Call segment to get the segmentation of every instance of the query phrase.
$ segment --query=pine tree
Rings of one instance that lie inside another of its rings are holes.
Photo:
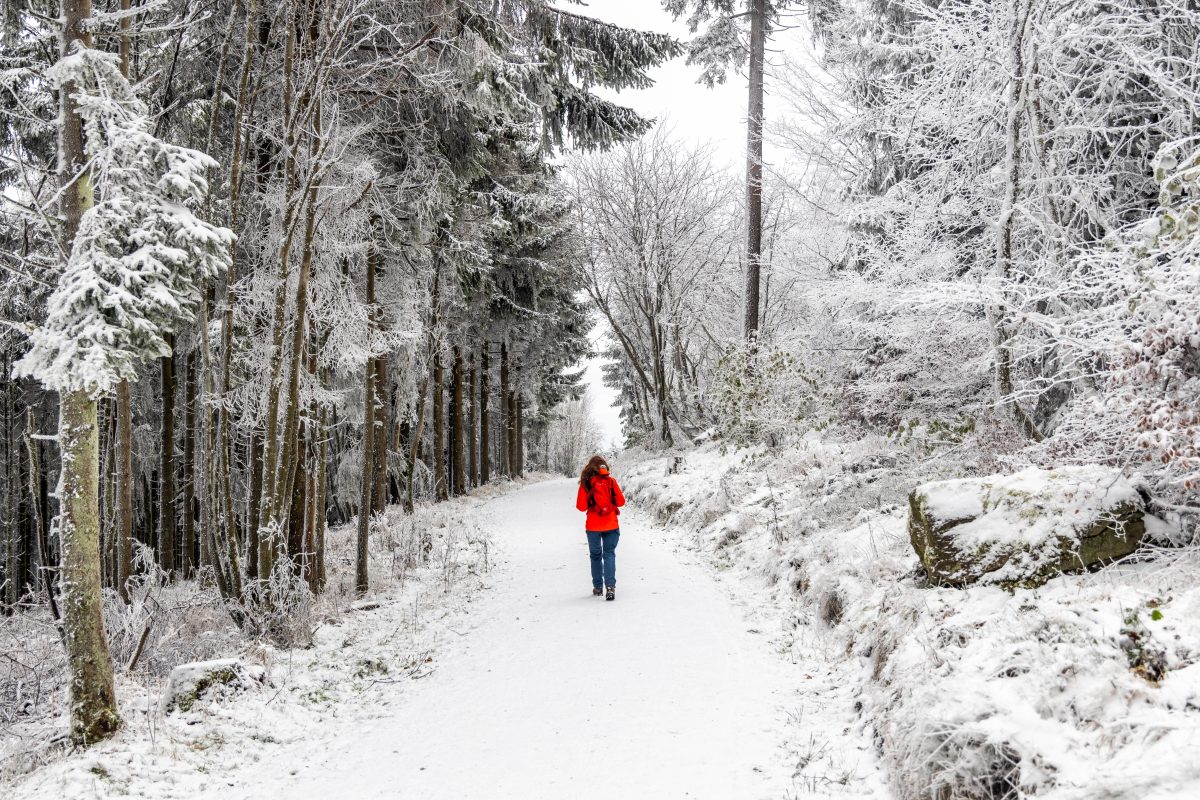
[[[747,264],[746,268],[744,333],[747,340],[753,342],[757,337],[760,324],[760,295],[763,223],[763,145],[765,61],[766,42],[777,19],[792,3],[786,0],[663,0],[663,6],[676,18],[688,15],[688,26],[694,35],[703,27],[704,31],[688,44],[688,63],[702,66],[700,81],[710,87],[726,81],[728,70],[748,63],[747,167],[746,181],[747,211]],[[749,47],[742,45],[742,27],[749,27]]]
[[[49,301],[46,322],[31,333],[31,349],[14,367],[15,376],[29,375],[60,394],[59,440],[62,468],[57,492],[62,508],[60,527],[63,554],[64,630],[71,672],[72,738],[85,745],[114,733],[119,724],[100,601],[99,488],[97,397],[124,379],[135,378],[138,364],[169,352],[167,338],[174,326],[188,320],[199,299],[201,281],[216,275],[224,265],[233,234],[200,221],[189,208],[208,191],[203,172],[216,163],[200,153],[166,144],[152,135],[145,109],[120,71],[117,57],[91,49],[89,0],[63,0],[62,58],[47,72],[61,96],[60,170],[65,247],[69,252],[64,270]]]

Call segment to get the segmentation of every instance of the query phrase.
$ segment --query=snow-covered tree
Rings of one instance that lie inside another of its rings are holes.
[[[218,275],[227,263],[233,233],[199,219],[193,208],[207,196],[206,171],[218,165],[203,153],[166,143],[154,136],[145,105],[135,97],[114,56],[82,46],[56,63],[48,75],[60,87],[74,87],[77,112],[83,123],[89,169],[68,179],[77,184],[88,205],[81,215],[58,286],[49,299],[46,322],[31,332],[32,348],[16,366],[16,374],[34,376],[46,387],[62,393],[81,391],[94,396],[110,390],[121,379],[136,379],[138,364],[170,353],[166,338],[178,325],[192,320],[205,281]]]
[[[60,395],[59,441],[62,467],[56,494],[62,507],[58,523],[62,546],[63,626],[71,670],[72,739],[86,745],[113,733],[119,724],[100,602],[99,486],[97,397],[124,379],[134,379],[139,362],[170,352],[165,338],[176,326],[190,319],[205,279],[215,276],[225,264],[232,233],[200,221],[190,207],[204,198],[207,187],[203,172],[216,164],[202,154],[164,143],[153,135],[146,111],[119,70],[117,57],[90,48],[90,3],[68,0],[63,9],[62,57],[46,74],[59,91],[62,107],[59,140],[60,209],[64,222],[57,239],[65,260],[55,291],[49,297],[45,322],[30,333],[32,347],[14,366],[14,376],[30,375]]]

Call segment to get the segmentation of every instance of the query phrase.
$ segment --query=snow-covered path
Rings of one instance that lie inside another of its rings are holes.
[[[591,596],[585,540],[571,480],[542,482],[492,500],[483,508],[498,552],[492,593],[477,607],[476,626],[440,655],[436,673],[412,685],[386,715],[336,738],[336,743],[302,764],[284,758],[264,767],[292,800],[338,797],[431,800],[470,798],[554,798],[624,800],[635,798],[782,798],[789,783],[781,749],[794,670],[771,652],[767,637],[748,631],[746,622],[702,566],[679,558],[661,532],[629,512],[618,551],[618,596],[615,603]]]

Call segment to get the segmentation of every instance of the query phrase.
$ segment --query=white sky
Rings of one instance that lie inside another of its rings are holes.
[[[731,74],[727,84],[709,89],[695,82],[700,68],[686,65],[684,56],[650,72],[656,83],[647,90],[621,92],[615,99],[644,115],[668,124],[680,139],[696,143],[711,142],[715,148],[715,156],[738,170],[745,156],[746,83],[740,75]],[[683,40],[690,37],[684,20],[674,21],[657,0],[589,0],[584,6],[562,4],[563,8],[627,27],[670,33]],[[587,362],[585,381],[593,415],[601,429],[604,447],[620,447],[622,440],[618,411],[613,405],[616,393],[602,385],[599,358]],[[600,325],[593,338],[603,335],[605,329]]]

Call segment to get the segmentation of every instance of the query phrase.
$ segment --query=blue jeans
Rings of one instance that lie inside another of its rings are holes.
[[[615,587],[615,551],[621,534],[618,528],[611,531],[600,532],[586,531],[591,561],[591,574],[594,588],[601,588],[605,586]]]

